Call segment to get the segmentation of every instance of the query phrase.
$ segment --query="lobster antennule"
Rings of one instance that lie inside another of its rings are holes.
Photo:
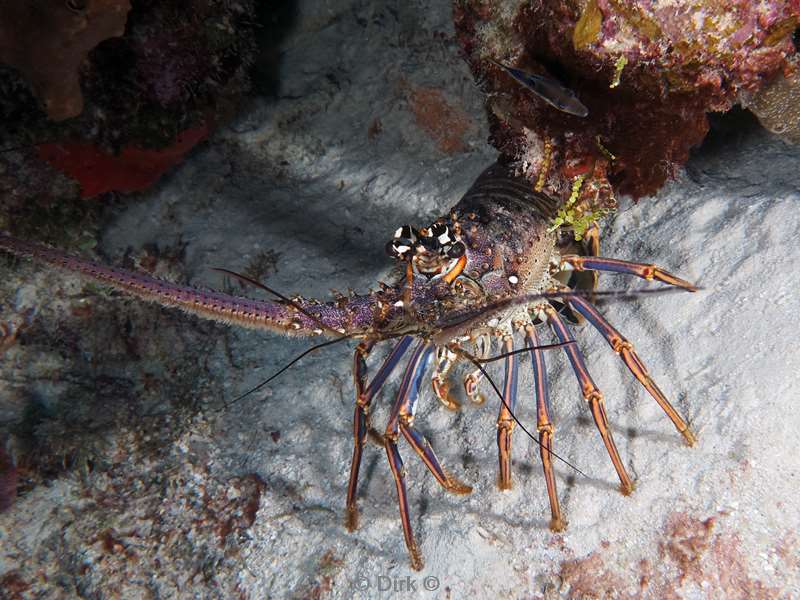
[[[79,274],[86,278],[145,300],[171,307],[175,307],[204,318],[260,330],[269,330],[297,336],[312,336],[356,333],[365,326],[360,322],[374,300],[370,295],[351,299],[352,306],[342,306],[333,303],[315,304],[305,300],[296,301],[303,311],[294,306],[280,302],[251,299],[174,284],[146,275],[103,265],[87,260],[68,255],[47,247],[0,234],[0,250]]]

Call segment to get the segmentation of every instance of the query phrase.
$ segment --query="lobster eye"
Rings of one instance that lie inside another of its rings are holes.
[[[459,258],[465,254],[466,249],[464,243],[459,241],[452,244],[447,250],[447,256],[454,259]]]
[[[386,248],[386,253],[398,260],[409,260],[413,253],[414,246],[418,238],[417,233],[410,225],[404,225],[397,229],[392,240],[387,243]]]
[[[447,224],[439,222],[432,225],[429,231],[430,236],[437,241],[439,246],[445,246],[455,241]]]
[[[407,260],[411,255],[413,247],[403,240],[396,239],[387,243],[386,248],[387,254],[398,260]]]

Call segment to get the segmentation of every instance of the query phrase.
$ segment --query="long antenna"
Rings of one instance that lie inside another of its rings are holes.
[[[441,319],[435,323],[441,330],[462,325],[478,317],[482,317],[487,314],[539,300],[547,300],[574,297],[589,297],[597,299],[613,299],[617,301],[631,300],[643,295],[660,295],[677,293],[685,291],[680,288],[670,287],[635,290],[604,290],[596,291],[579,289],[568,291],[555,290],[529,294],[501,299],[473,309],[465,310],[446,319]],[[697,287],[698,291],[704,289]]]
[[[576,344],[576,340],[569,340],[569,341],[554,343],[545,345],[541,345],[531,348],[528,347],[510,351],[488,358],[480,358],[472,356],[465,351],[463,351],[467,356],[468,354],[473,362],[478,362],[482,364],[485,364],[499,360],[506,357],[518,354],[526,353],[533,349],[534,350],[549,350],[562,348],[569,345]]]
[[[212,267],[212,270],[230,275],[244,282],[260,288],[277,297],[277,298],[291,306],[310,319],[321,328],[330,332],[342,339],[350,337],[322,322],[319,318],[308,311],[298,303],[275,290],[252,278],[221,267]]]

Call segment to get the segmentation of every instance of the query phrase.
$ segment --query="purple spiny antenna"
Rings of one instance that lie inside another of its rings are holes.
[[[342,335],[356,332],[362,328],[363,311],[350,307],[341,307],[334,303],[315,304],[301,299],[295,303],[300,307],[277,302],[251,299],[169,283],[149,276],[99,264],[67,255],[55,250],[0,234],[0,249],[21,257],[28,257],[53,266],[77,273],[97,282],[128,293],[145,300],[180,309],[205,318],[260,330],[270,330],[298,336],[311,336],[322,335],[325,329]],[[375,300],[368,296],[352,299],[357,304],[371,305]]]

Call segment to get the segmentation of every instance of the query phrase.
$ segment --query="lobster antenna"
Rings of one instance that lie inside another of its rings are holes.
[[[538,438],[533,435],[522,423],[516,416],[510,407],[506,402],[502,394],[486,370],[484,369],[479,360],[472,356],[467,352],[461,351],[481,372],[489,382],[502,403],[509,412],[515,421],[529,438],[555,458],[565,464],[584,477],[588,479],[588,476],[574,465],[551,450],[545,447]],[[531,348],[525,348],[524,351],[529,351]],[[542,349],[545,347],[536,347],[536,349]]]
[[[341,332],[336,330],[325,324],[317,317],[306,310],[296,302],[256,280],[249,277],[221,267],[212,267],[212,270],[230,275],[242,281],[265,290],[291,306],[310,319],[323,329],[332,333],[341,339],[345,339],[349,337]]]
[[[579,290],[563,291],[555,290],[530,294],[498,300],[477,308],[461,312],[447,320],[442,319],[435,324],[441,329],[445,329],[460,326],[476,318],[484,316],[489,313],[516,306],[529,303],[536,300],[547,300],[574,297],[587,297],[599,300],[610,299],[617,301],[628,301],[643,295],[660,295],[678,293],[685,290],[673,287],[662,287],[664,288],[633,290],[602,290],[598,291],[586,290]],[[704,289],[697,287],[698,291]]]
[[[268,378],[253,388],[230,401],[224,403],[216,412],[220,412],[226,409],[253,393],[261,389],[279,376],[307,355],[319,349],[347,340],[351,337],[346,335],[341,337],[323,342],[305,350]]]
[[[484,364],[496,361],[509,356],[525,353],[531,350],[549,350],[561,348],[569,345],[576,344],[577,340],[569,340],[569,341],[554,343],[545,345],[541,345],[533,347],[528,347],[510,351],[488,358],[478,358],[473,356],[471,360]]]

